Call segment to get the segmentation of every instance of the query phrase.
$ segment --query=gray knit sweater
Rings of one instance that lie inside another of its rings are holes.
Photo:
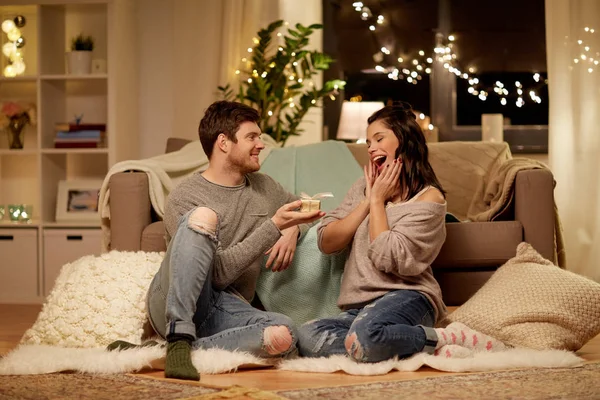
[[[418,201],[401,204],[390,203],[385,207],[390,230],[383,232],[371,243],[369,235],[369,215],[365,218],[358,228],[350,245],[351,249],[345,267],[337,305],[344,309],[359,307],[393,290],[406,289],[419,291],[428,297],[435,309],[437,320],[441,320],[446,315],[446,308],[442,300],[441,290],[432,273],[431,264],[437,256],[445,240],[445,223],[446,205],[432,202]],[[324,217],[318,229],[318,242],[320,247],[324,228],[333,221],[342,219],[355,209],[358,204],[365,199],[365,180],[363,176],[352,186],[341,205]]]
[[[281,236],[281,232],[270,219],[281,206],[297,199],[298,197],[285,191],[283,187],[269,176],[259,173],[253,173],[246,175],[245,183],[234,187],[223,186],[209,182],[198,171],[178,185],[168,196],[164,218],[167,234],[167,244],[176,232],[180,218],[188,211],[199,206],[208,207],[216,212],[219,222],[217,235],[219,242],[214,265],[213,286],[219,290],[225,290],[242,296],[250,302],[254,295],[258,276],[260,272],[261,258],[268,249],[274,245]],[[303,233],[307,228],[301,225],[300,229]]]

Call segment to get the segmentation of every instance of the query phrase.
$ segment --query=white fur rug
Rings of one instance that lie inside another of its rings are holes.
[[[115,352],[105,352],[105,346],[117,338],[136,343],[140,342],[147,314],[145,310],[145,298],[148,286],[162,260],[163,253],[125,252],[112,251],[99,257],[87,256],[63,267],[54,287],[34,325],[25,334],[19,346],[0,360],[0,375],[43,374],[69,370],[91,373],[121,373],[164,368],[164,348],[144,348]],[[576,367],[584,362],[573,353],[555,350],[512,349],[494,353],[476,353],[455,348],[450,352],[456,357],[446,358],[443,350],[438,357],[422,353],[405,360],[391,360],[374,364],[360,364],[341,356],[318,359],[265,360],[246,353],[217,350],[196,350],[193,354],[193,361],[200,373],[207,374],[223,373],[250,367],[272,367],[293,371],[328,372],[342,371],[354,375],[380,375],[394,370],[414,371],[425,365],[439,370],[456,372],[483,371],[532,367]]]
[[[460,372],[467,372],[501,370],[517,368],[561,368],[581,366],[584,360],[571,352],[556,350],[515,349],[492,353],[487,352],[464,354],[459,357],[447,358],[441,355],[437,356],[421,353],[404,360],[392,360],[371,364],[357,363],[343,356],[316,359],[300,358],[285,360],[271,360],[257,358],[247,353],[226,351],[217,349],[193,351],[193,363],[201,374],[214,374],[235,371],[242,368],[261,368],[273,366],[279,369],[291,371],[331,373],[338,371],[343,371],[351,375],[382,375],[394,370],[403,371],[415,371],[425,365],[441,371]],[[164,348],[152,347],[109,352],[101,348],[88,349],[82,348],[64,348],[41,345],[21,345],[0,360],[0,375],[14,375],[43,374],[64,371],[76,371],[88,373],[120,373],[135,372],[144,369],[164,369]]]

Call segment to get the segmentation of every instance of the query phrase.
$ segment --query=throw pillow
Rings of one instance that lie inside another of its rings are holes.
[[[561,269],[542,257],[528,243],[522,243],[518,246],[516,256],[500,267],[477,293],[448,317],[449,321],[458,321],[476,330],[496,338],[509,345],[537,349],[559,349],[575,351],[600,332],[600,284],[577,274]]]
[[[111,251],[100,256],[86,256],[63,266],[53,288],[33,326],[24,333],[21,344],[39,344],[63,347],[74,347],[85,348],[104,347],[115,340],[120,339],[140,344],[146,319],[146,294],[151,281],[160,266],[164,253],[126,252]]]

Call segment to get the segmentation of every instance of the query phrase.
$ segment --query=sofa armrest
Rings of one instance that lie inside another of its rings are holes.
[[[152,221],[148,179],[146,173],[140,172],[124,172],[115,174],[110,177],[108,187],[110,191],[109,203],[111,216],[110,223],[111,235],[110,250],[133,251],[139,251],[141,247],[142,232]]]
[[[554,236],[555,220],[554,197],[554,180],[551,171],[544,169],[519,170],[516,177],[514,206],[515,204],[515,220],[520,221],[523,226],[524,241],[530,244],[545,258],[556,263],[554,249],[555,245]]]

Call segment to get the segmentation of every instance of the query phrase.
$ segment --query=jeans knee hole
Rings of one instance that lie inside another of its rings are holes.
[[[204,207],[198,207],[189,215],[188,222],[188,227],[200,233],[206,234],[212,236],[214,236],[216,232],[218,220],[217,214],[211,209]]]
[[[364,357],[364,351],[362,346],[358,339],[356,333],[354,333],[347,337],[345,341],[345,345],[347,352],[353,359],[358,361],[362,361]]]

